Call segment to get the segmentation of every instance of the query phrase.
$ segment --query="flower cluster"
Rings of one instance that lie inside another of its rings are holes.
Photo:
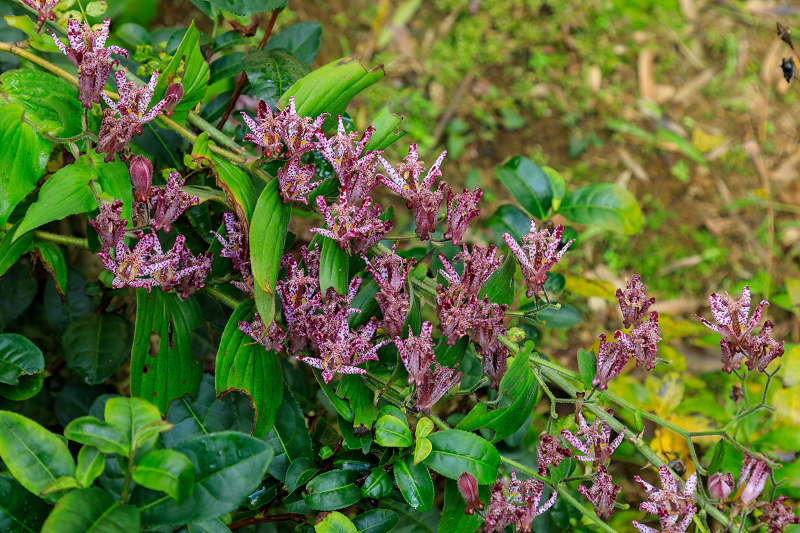
[[[720,345],[722,352],[723,371],[730,373],[735,369],[741,368],[741,363],[746,359],[747,369],[763,372],[773,360],[783,355],[785,340],[779,343],[770,337],[774,323],[768,320],[762,325],[758,334],[751,334],[761,319],[763,306],[770,304],[764,299],[760,302],[749,319],[751,303],[749,286],[744,286],[741,297],[735,299],[727,293],[723,296],[715,293],[708,297],[713,318],[717,322],[716,326],[702,317],[698,316],[703,324],[721,335]]]
[[[410,308],[410,298],[406,286],[409,272],[416,262],[412,259],[404,263],[403,259],[396,254],[396,245],[394,245],[391,252],[378,256],[375,260],[374,265],[362,254],[364,260],[366,264],[366,269],[373,277],[380,288],[380,292],[374,296],[383,315],[384,327],[390,336],[395,337],[400,335]]]
[[[555,502],[557,494],[554,490],[548,501],[540,505],[544,490],[544,482],[537,480],[517,480],[516,473],[512,472],[512,479],[507,488],[503,486],[501,481],[497,480],[493,488],[489,504],[485,511],[484,532],[501,532],[508,526],[514,523],[518,532],[531,533],[531,524],[535,518],[550,509]]]
[[[242,117],[252,133],[245,136],[244,140],[252,142],[262,147],[264,156],[270,158],[281,157],[287,159],[298,156],[317,147],[313,140],[319,130],[326,116],[321,115],[312,122],[311,118],[299,116],[296,111],[294,98],[290,97],[288,106],[284,110],[273,115],[272,111],[266,102],[259,100],[257,107],[256,121],[249,117],[246,113],[242,112]]]
[[[339,202],[328,206],[323,196],[318,196],[316,200],[317,205],[327,225],[327,229],[319,228],[311,228],[314,232],[338,242],[342,248],[349,247],[351,253],[357,254],[364,252],[383,238],[392,228],[394,223],[390,220],[384,221],[379,218],[381,209],[377,203],[373,203],[371,197],[366,197],[357,204],[352,203],[348,200],[347,192],[344,188],[339,197]]]
[[[774,501],[765,505],[762,510],[762,514],[759,518],[760,523],[766,525],[769,529],[769,533],[780,533],[786,530],[787,527],[794,524],[800,524],[800,516],[795,516],[790,505],[783,505],[789,496],[784,495],[779,497]]]
[[[233,269],[241,273],[242,281],[233,280],[231,283],[242,291],[252,295],[254,292],[254,279],[252,274],[249,256],[246,252],[247,246],[247,235],[238,221],[235,214],[231,212],[227,212],[223,214],[223,218],[226,229],[227,239],[217,233],[212,231],[216,238],[222,246],[219,256],[231,259],[233,265]]]
[[[657,515],[661,526],[665,533],[684,533],[691,522],[693,517],[696,512],[694,492],[697,482],[697,476],[694,472],[681,487],[667,467],[663,464],[658,471],[663,488],[659,490],[638,476],[633,477],[640,484],[647,494],[649,500],[640,504],[640,510]],[[633,525],[642,533],[657,533],[656,529],[633,521]]]
[[[502,236],[519,262],[527,288],[526,294],[529,298],[533,296],[539,299],[547,278],[548,271],[560,260],[574,240],[570,240],[562,248],[561,241],[564,229],[564,225],[558,225],[552,232],[545,228],[537,232],[535,221],[531,220],[530,232],[522,237],[522,245],[518,244],[512,236],[506,233]]]
[[[620,433],[614,441],[610,443],[611,429],[599,416],[590,427],[581,413],[579,413],[579,430],[574,434],[566,429],[562,430],[561,434],[569,443],[584,455],[574,456],[577,461],[592,463],[596,468],[606,463],[624,438],[624,433]],[[614,414],[609,408],[609,413]]]
[[[241,331],[254,339],[263,346],[268,351],[272,351],[279,352],[282,347],[282,342],[285,337],[285,333],[273,319],[268,329],[264,324],[259,313],[254,313],[254,322],[241,321],[237,324]]]
[[[596,515],[603,519],[608,519],[612,515],[617,496],[622,487],[618,485],[614,485],[613,480],[607,471],[605,466],[599,465],[597,471],[593,485],[588,489],[583,485],[579,485],[577,489],[579,493],[593,503]]]

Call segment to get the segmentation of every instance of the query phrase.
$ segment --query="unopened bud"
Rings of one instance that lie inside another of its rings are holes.
[[[726,500],[733,490],[734,482],[731,474],[729,473],[723,474],[718,472],[714,474],[709,478],[708,487],[709,492],[712,497],[717,500]]]
[[[175,108],[182,98],[184,93],[181,83],[176,82],[171,84],[166,91],[165,98],[169,98],[169,101],[165,107],[164,112],[167,116],[171,116],[173,113]]]
[[[129,170],[131,183],[134,188],[137,201],[144,202],[150,194],[152,178],[152,165],[149,159],[142,155],[136,155],[131,160]]]
[[[470,515],[474,514],[474,509],[483,510],[485,505],[480,501],[477,482],[476,478],[471,473],[463,472],[459,477],[457,482],[459,490],[466,503],[465,514]]]

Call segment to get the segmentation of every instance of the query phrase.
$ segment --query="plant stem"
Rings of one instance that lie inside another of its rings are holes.
[[[241,302],[237,301],[237,300],[213,287],[207,285],[203,289],[203,291],[210,295],[231,308],[236,309]]]
[[[37,230],[33,230],[33,236],[34,238],[59,244],[73,246],[77,246],[85,249],[89,249],[88,240],[84,238],[63,235]],[[9,223],[6,223],[6,231],[13,229],[13,224]]]
[[[203,131],[207,132],[210,138],[221,144],[226,146],[237,153],[243,151],[243,148],[237,143],[218,130],[211,124],[204,119],[200,115],[193,113],[189,113],[188,117],[188,121]]]

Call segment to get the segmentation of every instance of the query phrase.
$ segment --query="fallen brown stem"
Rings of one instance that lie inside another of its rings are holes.
[[[295,513],[287,513],[287,514],[267,516],[254,516],[232,523],[227,527],[231,530],[233,530],[260,523],[282,521],[295,521],[301,523],[305,523],[303,516]]]

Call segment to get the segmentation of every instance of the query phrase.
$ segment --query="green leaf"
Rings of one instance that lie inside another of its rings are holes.
[[[45,121],[57,126],[48,132],[52,135],[68,137],[81,133],[82,129],[81,117],[83,109],[76,95],[74,86],[62,79],[47,72],[24,69],[18,69],[5,72],[0,77],[0,92],[5,93],[9,102],[23,107],[34,128]],[[48,49],[56,45],[49,34],[37,36]],[[90,117],[90,130],[97,125]],[[48,50],[58,52],[57,48]]]
[[[552,194],[552,207],[553,211],[557,211],[561,202],[566,194],[566,184],[564,179],[559,172],[552,168],[546,166],[542,168],[549,180]]]
[[[362,426],[371,427],[373,422],[378,418],[379,410],[373,403],[374,395],[372,390],[366,386],[360,376],[356,374],[351,374],[345,376],[337,388],[336,395],[341,398],[348,400],[354,415],[352,422],[354,427]]]
[[[458,488],[457,481],[448,479],[445,486],[444,497],[444,503],[442,511],[442,518],[439,523],[438,533],[463,533],[476,531],[482,522],[481,516],[476,513],[469,515],[465,514],[466,507],[466,503]],[[479,487],[479,500],[488,506],[491,495],[491,485],[483,485]]]
[[[294,57],[301,62],[310,66],[316,57],[320,44],[320,39],[322,32],[322,25],[316,22],[301,22],[288,27],[277,34],[269,38],[264,48],[265,51],[281,48],[288,50]]]
[[[166,415],[166,420],[173,424],[173,429],[162,436],[165,447],[170,448],[187,439],[196,435],[213,433],[230,429],[234,424],[234,416],[229,401],[220,400],[216,398],[214,383],[214,378],[208,374],[204,374],[193,400],[188,394],[181,398],[172,401]],[[224,398],[229,399],[230,395]]]
[[[596,358],[593,352],[589,352],[579,347],[577,354],[578,364],[582,382],[584,386],[584,390],[590,390],[592,386],[591,384],[596,372],[597,364]]]
[[[79,164],[73,164],[62,168],[50,177],[40,190],[38,198],[28,209],[18,229],[15,239],[24,233],[50,222],[62,219],[70,215],[88,212],[94,210],[97,206],[89,186],[89,181],[97,179],[97,171],[87,166]]]
[[[275,457],[269,466],[269,473],[283,482],[286,481],[287,469],[291,463],[301,458],[311,459],[313,457],[312,444],[303,414],[297,402],[286,386],[284,385],[283,402],[279,408],[275,420],[275,425],[265,438],[275,452]]]
[[[0,383],[12,385],[17,385],[21,376],[44,372],[44,357],[40,349],[24,336],[16,334],[9,333],[0,335]]]
[[[188,114],[204,96],[209,80],[209,67],[205,60],[198,44],[200,33],[195,27],[192,21],[181,42],[168,65],[160,74],[154,92],[152,102],[156,103],[163,99],[169,85],[179,80],[183,87],[184,93],[182,98],[175,108],[173,114],[170,118],[182,126],[185,122]]]
[[[46,521],[42,529],[42,533],[138,533],[140,529],[140,516],[136,508],[131,506],[122,506],[117,502],[105,491],[97,488],[88,488],[73,491],[61,498]]]
[[[24,110],[21,105],[11,104],[1,106],[0,120],[0,228],[4,228],[9,216],[16,205],[32,191],[46,168],[52,147],[51,143],[42,138],[34,128],[23,120]]]
[[[91,416],[87,416],[74,419],[64,430],[64,436],[68,439],[83,444],[96,447],[103,453],[115,453],[125,456],[129,455],[131,447],[129,436],[123,433],[119,429],[109,422],[103,422]]]
[[[417,423],[415,434],[416,437],[419,438],[427,437],[431,432],[434,428],[433,422],[428,417],[422,417]]]
[[[36,533],[40,530],[52,508],[45,501],[23,488],[17,480],[9,476],[0,476],[0,530],[9,533]]]
[[[69,477],[62,477],[51,483],[40,492],[40,496],[45,496],[61,492],[68,492],[72,490],[81,488],[81,487],[75,478]]]
[[[219,519],[212,519],[214,520],[209,520],[188,524],[188,533],[229,533],[230,529]]]
[[[136,466],[132,475],[134,481],[140,485],[155,490],[163,491],[173,498],[179,506],[187,497],[191,496],[194,489],[194,467],[186,455],[175,450],[166,449],[152,451],[143,457]]]
[[[253,300],[248,299],[241,303],[230,317],[220,341],[216,362],[215,383],[217,395],[221,396],[232,390],[242,391],[248,395],[256,411],[256,418],[252,431],[253,435],[258,438],[267,434],[273,427],[276,414],[281,404],[283,396],[283,384],[282,371],[275,351],[266,351],[263,346],[241,331],[238,325],[241,320],[252,320]]]
[[[64,476],[75,477],[75,464],[64,440],[35,422],[19,414],[0,410],[0,457],[13,476],[30,492],[37,494],[48,485],[57,479]],[[52,496],[47,498],[53,501],[58,498]]]
[[[345,249],[341,247],[338,242],[324,236],[320,258],[320,289],[323,294],[327,291],[327,288],[332,287],[339,293],[343,295],[347,295],[348,289],[349,257]]]
[[[352,425],[354,418],[354,414],[348,401],[340,398],[329,384],[325,383],[321,376],[321,370],[312,367],[312,371],[322,392],[326,398],[331,404],[337,413],[346,421]]]
[[[421,463],[430,453],[432,449],[432,445],[428,439],[423,437],[417,437],[416,441],[413,455],[414,461],[414,465]]]
[[[45,36],[38,34],[36,30],[37,26],[29,16],[24,15],[20,16],[4,16],[5,21],[8,26],[19,29],[28,35],[28,41],[31,47],[37,50],[51,52],[58,52],[59,50],[49,35]]]
[[[245,52],[234,52],[215,59],[210,65],[210,71],[209,86],[224,79],[235,76],[242,72],[244,68],[242,61]]]
[[[143,448],[147,443],[158,431],[152,431],[153,425],[160,425],[162,421],[160,413],[156,406],[141,398],[134,398],[116,397],[108,400],[105,405],[105,421],[114,425],[125,435],[132,448]]]
[[[250,227],[249,236],[253,276],[257,287],[263,291],[266,297],[261,302],[256,298],[257,308],[264,324],[270,326],[274,316],[274,301],[275,289],[286,237],[289,220],[291,216],[291,207],[283,202],[279,192],[279,184],[277,179],[273,179],[263,190],[257,202]]]
[[[370,473],[361,488],[362,495],[366,498],[382,499],[389,496],[393,489],[392,477],[385,471],[381,468],[372,468]]]
[[[567,194],[559,209],[559,214],[576,223],[618,231],[631,235],[639,232],[642,224],[642,214],[641,209],[635,197],[625,189],[615,184],[607,183],[601,183],[581,187]]]
[[[347,517],[340,513],[335,511],[330,513],[319,523],[314,526],[315,533],[357,533],[357,529]]]
[[[95,479],[101,475],[105,467],[105,456],[96,448],[92,446],[88,446],[84,445],[79,452],[76,471],[76,479],[82,487],[87,487],[91,486]]]
[[[68,268],[66,293],[63,297],[59,295],[56,289],[54,280],[50,279],[45,284],[43,301],[47,320],[60,338],[69,324],[82,315],[93,312],[95,307],[86,290],[86,279],[79,271]]]
[[[202,362],[196,361],[192,353],[190,332],[200,326],[202,319],[198,304],[192,297],[184,301],[177,294],[154,291],[150,293],[140,287],[137,291],[137,311],[131,360],[131,391],[133,395],[147,399],[156,405],[162,413],[166,411],[170,401],[186,394],[194,394],[202,376]]]
[[[514,295],[514,276],[516,272],[517,261],[514,253],[508,253],[505,259],[498,269],[496,269],[484,283],[481,288],[479,298],[483,299],[484,296],[488,296],[490,302],[501,304],[511,305]]]
[[[291,493],[314,477],[319,470],[315,462],[311,459],[307,457],[299,457],[290,464],[286,472],[285,484],[288,492]]]
[[[123,161],[104,162],[104,154],[100,154],[95,151],[91,151],[87,158],[82,157],[81,161],[85,162],[95,169],[104,194],[109,196],[111,200],[115,199],[119,199],[123,202],[122,211],[122,218],[129,221],[129,227],[133,226],[131,214],[133,195],[128,167]]]
[[[434,489],[430,474],[427,467],[422,464],[413,465],[412,456],[407,456],[405,459],[394,464],[393,471],[396,483],[406,501],[414,508],[419,511],[426,511],[432,507],[434,496]]]
[[[44,380],[43,373],[21,376],[18,385],[14,385],[0,384],[0,395],[10,400],[17,401],[22,401],[36,396],[43,387]]]
[[[131,352],[133,337],[133,326],[128,319],[118,313],[100,314],[90,313],[78,318],[68,326],[63,336],[62,345],[65,360],[69,366],[84,383],[91,385],[102,383],[112,375],[127,359]]]
[[[381,108],[371,120],[371,124],[375,129],[365,147],[366,150],[382,150],[389,146],[405,134],[405,132],[400,130],[399,127],[403,117],[391,113],[390,108],[391,102]]]
[[[550,465],[549,469],[553,482],[557,484],[563,479],[567,477],[572,471],[574,464],[571,458],[567,457],[559,463],[558,467]]]
[[[412,445],[413,437],[404,416],[402,420],[390,414],[386,414],[378,418],[375,424],[375,441],[378,445],[387,447],[404,448]]]
[[[56,284],[56,288],[58,293],[63,296],[67,288],[67,268],[64,256],[59,246],[42,240],[37,239],[33,242],[44,267],[53,278]]]
[[[221,432],[208,435],[200,435],[181,442],[172,449],[186,455],[195,468],[194,487],[190,495],[182,505],[178,505],[170,496],[162,495],[137,486],[131,497],[131,502],[139,508],[144,523],[149,526],[162,525],[175,525],[217,518],[236,509],[244,498],[251,494],[261,481],[273,456],[272,450],[267,443],[238,432]]]
[[[516,206],[508,204],[500,206],[490,218],[487,223],[498,240],[503,234],[508,233],[518,242],[522,242],[522,237],[529,232],[531,220],[529,216]]]
[[[355,329],[367,323],[371,317],[376,316],[379,309],[378,303],[375,299],[375,295],[380,292],[380,288],[375,280],[370,278],[366,283],[362,282],[360,289],[353,299],[352,308],[362,310],[358,313],[354,313],[348,316],[348,324],[350,328]]]
[[[545,309],[538,312],[536,318],[544,323],[545,327],[550,328],[563,329],[567,329],[579,323],[583,320],[581,315],[577,308],[571,305],[562,303],[560,309]],[[521,310],[525,310],[527,306],[523,306]],[[551,303],[558,303],[553,301],[551,299]]]
[[[435,471],[450,479],[457,479],[463,472],[467,472],[475,476],[479,485],[494,483],[500,463],[500,457],[495,447],[485,440],[475,434],[453,429],[434,433],[426,437],[431,441],[432,450],[423,463]]]
[[[368,71],[358,60],[356,56],[350,56],[333,62],[315,70],[299,80],[282,96],[278,103],[278,107],[286,107],[290,96],[294,97],[298,114],[302,116],[315,117],[323,113],[330,113],[323,126],[323,130],[335,124],[339,115],[343,115],[348,105],[355,95],[383,78],[385,73],[382,65]]]
[[[466,352],[469,345],[469,337],[465,336],[456,340],[455,344],[448,346],[446,337],[441,337],[434,350],[436,360],[441,366],[454,367],[456,363],[460,364]]]
[[[31,232],[21,235],[19,239],[15,239],[16,231],[20,224],[20,221],[7,231],[0,242],[0,278],[20,259],[23,254],[33,251],[33,236]]]
[[[532,217],[542,220],[546,220],[553,198],[553,191],[547,174],[537,165],[525,157],[519,156],[513,158],[504,165],[496,167],[495,176],[509,191],[519,203]]]
[[[255,96],[273,106],[278,100],[294,83],[311,72],[310,67],[297,59],[288,51],[283,49],[261,50],[252,46],[242,59],[242,64],[252,86]]]
[[[360,488],[355,484],[361,475],[358,471],[350,470],[331,470],[311,480],[307,485],[308,493],[303,496],[303,500],[309,508],[320,511],[331,511],[348,507],[360,501],[362,497]]]
[[[373,509],[373,510],[360,514],[353,519],[353,524],[356,528],[358,533],[388,533],[394,530],[399,522],[398,514],[393,511],[385,509]]]
[[[719,471],[725,457],[727,444],[724,440],[720,439],[715,446],[711,461],[709,464],[708,470],[709,476]]]
[[[278,9],[283,9],[286,5],[288,0],[208,0],[213,4],[226,11],[239,15],[248,15],[262,13]]]

